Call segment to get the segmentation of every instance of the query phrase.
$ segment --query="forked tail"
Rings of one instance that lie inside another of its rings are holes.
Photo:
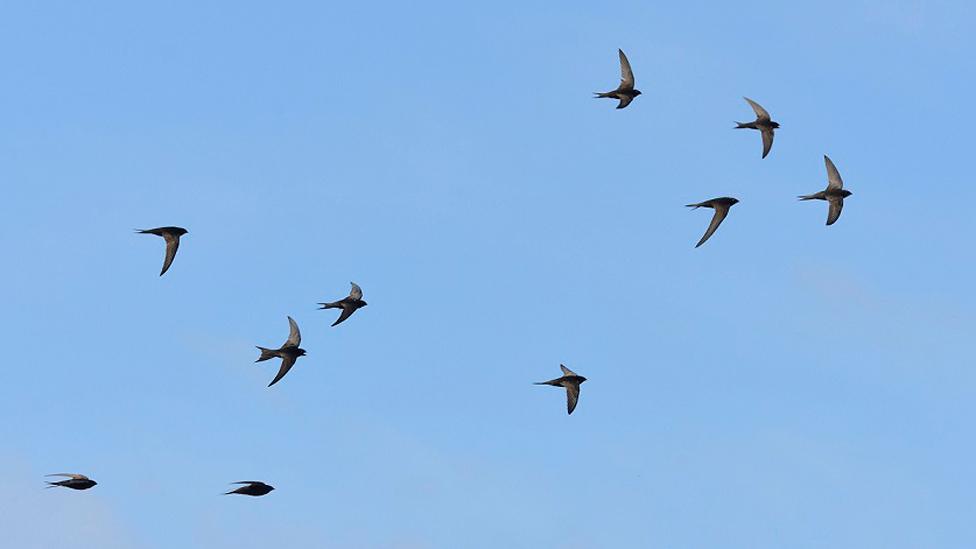
[[[254,362],[259,362],[263,361],[268,360],[275,357],[276,355],[274,350],[269,349],[258,346],[256,346],[261,352],[260,357]]]

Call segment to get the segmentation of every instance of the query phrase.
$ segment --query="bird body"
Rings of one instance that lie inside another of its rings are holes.
[[[572,414],[577,404],[580,390],[580,385],[587,380],[586,378],[577,374],[561,364],[560,367],[564,374],[562,377],[542,382],[536,382],[535,385],[547,385],[561,387],[565,388],[567,392],[567,406],[568,414]]]
[[[721,197],[694,204],[689,204],[685,206],[695,209],[702,207],[714,208],[714,213],[711,222],[695,248],[699,247],[711,237],[728,214],[731,207],[739,202],[738,199],[730,197]]]
[[[351,316],[355,311],[368,305],[366,301],[362,300],[363,294],[362,290],[355,282],[351,282],[351,289],[350,293],[347,297],[335,302],[319,303],[320,310],[338,308],[342,309],[342,311],[337,319],[331,326],[335,326],[341,323]]]
[[[181,227],[169,226],[143,230],[135,229],[139,234],[152,234],[164,238],[166,245],[166,251],[163,266],[159,276],[162,276],[170,267],[174,259],[180,244],[180,237],[189,232]]]
[[[826,225],[832,225],[838,220],[842,211],[844,203],[844,199],[854,193],[843,188],[843,181],[836,167],[827,155],[824,155],[825,164],[828,176],[828,185],[825,190],[809,195],[802,195],[798,197],[800,201],[813,200],[824,200],[828,202],[828,214]]]
[[[260,357],[254,362],[260,362],[268,360],[272,358],[281,358],[282,360],[279,371],[268,387],[272,386],[282,379],[294,365],[298,357],[305,356],[306,350],[299,348],[301,336],[297,323],[289,316],[290,334],[285,343],[277,349],[273,349],[256,346],[261,352]]]
[[[224,495],[238,494],[252,496],[256,497],[265,495],[274,490],[274,487],[259,481],[239,481],[230,484],[241,484],[243,486],[227,492]]]
[[[780,127],[779,123],[772,121],[769,113],[761,105],[746,97],[744,98],[754,111],[757,117],[755,121],[746,123],[736,122],[736,129],[755,129],[760,131],[762,136],[763,148],[762,158],[765,158],[769,153],[771,149],[774,137],[774,130]]]
[[[48,477],[56,476],[69,477],[65,480],[53,482],[47,482],[47,488],[62,487],[78,490],[86,490],[98,484],[84,475],[69,473],[59,473],[57,474],[49,474]]]
[[[621,71],[621,82],[615,90],[604,92],[595,92],[595,98],[611,98],[620,100],[616,109],[622,109],[628,106],[632,102],[634,98],[642,93],[640,90],[635,89],[635,79],[629,61],[623,51],[618,48],[618,53]]]

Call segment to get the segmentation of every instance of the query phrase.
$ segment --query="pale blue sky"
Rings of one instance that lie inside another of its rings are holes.
[[[1,389],[0,531],[9,547],[28,548],[567,548],[764,549],[973,548],[976,387],[970,339],[975,329],[971,228],[975,9],[968,2],[671,3],[522,2],[458,3],[171,2],[63,2],[5,2],[0,9],[0,151],[3,336],[9,357]],[[253,364],[257,345],[279,344],[287,336],[287,314],[300,323],[308,355],[271,390],[276,363]],[[838,224],[825,228],[826,205],[795,200],[826,185],[822,154],[830,154],[853,193]],[[590,96],[617,84],[617,47],[629,54],[642,95],[624,112]],[[752,115],[743,94],[760,101],[782,125],[770,157],[762,161],[759,134],[730,129]],[[314,304],[346,295],[350,279],[362,285],[369,306],[338,327]],[[576,413],[567,417],[562,392],[530,383],[558,376],[560,361],[587,377]],[[711,241],[695,249],[711,213],[682,206],[725,194],[741,200]],[[190,229],[172,269],[160,279],[163,242],[131,229],[176,224]],[[89,492],[42,490],[45,472],[82,471],[101,483]],[[230,480],[263,479],[278,489],[259,499],[219,497]]]

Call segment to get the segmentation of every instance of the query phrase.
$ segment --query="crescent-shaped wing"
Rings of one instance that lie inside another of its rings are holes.
[[[757,117],[757,120],[768,121],[772,120],[770,114],[760,105],[747,97],[743,97],[747,101],[754,111]]]
[[[362,290],[359,285],[354,282],[351,282],[351,289],[349,297],[353,299],[358,300],[362,299],[363,295]]]
[[[620,94],[617,96],[619,100],[618,106],[615,109],[622,109],[626,107],[633,101],[633,97],[629,95]]]
[[[290,327],[290,334],[283,347],[293,346],[297,347],[301,341],[301,335],[297,324],[292,317],[288,316],[288,319]]]
[[[843,182],[838,170],[834,164],[828,156],[824,155],[825,164],[828,178],[828,184],[827,189],[843,189]]]
[[[565,385],[567,393],[567,408],[568,414],[572,414],[576,407],[579,397],[580,385],[573,383],[566,383]]]
[[[843,206],[843,197],[832,197],[827,198],[829,206],[828,215],[826,223],[827,226],[831,225],[839,219]]]
[[[166,245],[166,251],[163,266],[159,276],[162,276],[170,268],[179,247],[180,237],[171,233],[167,232],[160,235],[165,239]]]
[[[289,371],[295,363],[296,357],[290,355],[282,357],[282,362],[279,369],[278,373],[268,386],[268,388],[272,386],[282,379]]]
[[[341,307],[342,311],[340,315],[336,321],[331,325],[333,327],[341,323],[351,316],[356,309],[352,306],[348,304],[343,303]]]
[[[773,143],[774,135],[774,130],[770,128],[761,129],[761,133],[763,145],[763,149],[762,158],[765,158],[769,153],[771,149]]]
[[[622,50],[618,49],[621,71],[621,82],[618,89],[623,90],[630,90],[634,89],[635,83],[634,75],[628,59]],[[622,99],[620,103],[624,103]],[[623,108],[622,106],[617,108]]]
[[[560,367],[565,376],[574,376],[578,375],[565,366],[561,364],[560,363]]]
[[[71,473],[59,473],[55,474],[49,474],[44,476],[51,477],[57,476],[60,477],[66,477],[77,480],[91,480],[87,476],[79,474]]]
[[[728,214],[730,208],[726,205],[716,204],[713,206],[715,211],[708,227],[705,233],[695,247],[699,247],[707,241],[711,237]]]

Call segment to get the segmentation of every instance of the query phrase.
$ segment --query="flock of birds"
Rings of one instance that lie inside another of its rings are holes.
[[[292,369],[298,358],[305,355],[306,351],[300,348],[301,334],[296,321],[289,316],[290,335],[281,346],[275,349],[257,346],[260,354],[255,363],[277,358],[281,359],[278,372],[268,387],[275,385]],[[800,200],[824,200],[829,204],[826,225],[832,225],[837,221],[842,211],[844,199],[853,193],[843,188],[843,181],[833,162],[824,155],[828,184],[825,190],[813,194],[798,196]],[[635,88],[635,78],[629,61],[622,50],[618,50],[621,73],[620,85],[612,91],[595,93],[596,98],[612,98],[618,100],[617,110],[625,108],[642,92]],[[756,114],[756,120],[746,123],[736,122],[736,129],[754,129],[760,131],[763,145],[762,159],[771,152],[775,130],[780,126],[761,105],[748,98],[744,98]],[[713,209],[714,213],[709,226],[695,247],[701,246],[713,235],[738,199],[731,197],[720,197],[686,205],[694,209],[704,207]],[[169,226],[136,231],[141,234],[150,234],[162,237],[166,245],[164,260],[160,276],[166,273],[174,261],[182,236],[189,233],[184,227]],[[566,390],[568,414],[572,414],[577,405],[581,384],[587,380],[561,364],[562,376],[535,384],[560,387]],[[342,309],[332,327],[345,321],[359,309],[366,306],[361,287],[352,281],[349,295],[337,301],[319,303],[321,309]],[[58,473],[46,476],[68,477],[64,480],[48,482],[48,487],[62,487],[77,490],[87,490],[97,485],[96,481],[78,473]],[[242,486],[224,493],[263,497],[275,488],[261,481],[237,481]]]

